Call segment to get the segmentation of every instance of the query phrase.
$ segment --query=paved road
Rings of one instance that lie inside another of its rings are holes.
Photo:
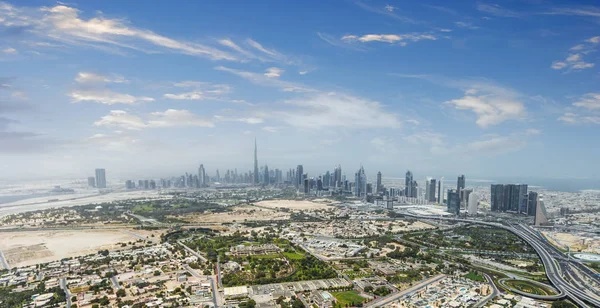
[[[214,277],[211,276],[201,275],[195,270],[190,267],[186,264],[182,265],[192,276],[197,278],[208,279],[210,280],[213,294],[213,301],[214,307],[219,307],[217,298],[219,296]]]
[[[3,270],[4,269],[10,270],[10,267],[5,258],[3,253],[1,249],[0,250],[0,262],[2,266]]]
[[[409,295],[425,287],[446,277],[445,275],[442,274],[435,276],[426,280],[422,281],[416,285],[408,289],[399,292],[393,293],[387,296],[379,298],[371,302],[367,303],[364,307],[377,307],[386,305],[396,300],[397,300],[406,295]]]
[[[117,290],[122,288],[119,283],[117,278],[116,275],[114,277],[113,275],[110,279],[113,285]]]
[[[67,303],[66,307],[69,308],[70,308],[72,304],[71,299],[71,294],[66,284],[66,278],[62,277],[64,278],[60,278],[59,284],[60,282],[60,287],[65,293]]]
[[[485,277],[488,282],[492,287],[492,293],[491,293],[486,297],[476,304],[475,303],[475,307],[482,307],[489,301],[498,296],[499,292],[499,291],[494,283],[492,278],[487,274],[484,274]]]
[[[197,252],[190,248],[186,245],[180,240],[179,240],[176,242],[182,246],[182,247],[193,255],[195,256],[203,262],[206,262],[207,260],[206,258]]]

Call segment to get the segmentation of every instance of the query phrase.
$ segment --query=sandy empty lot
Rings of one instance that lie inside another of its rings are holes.
[[[198,223],[208,222],[215,223],[235,222],[254,221],[277,220],[286,220],[290,218],[290,214],[273,210],[263,209],[251,206],[241,206],[239,207],[235,207],[231,212],[227,212],[204,214],[193,214],[184,216],[184,219],[191,222]]]
[[[313,210],[328,209],[332,209],[333,207],[328,205],[328,203],[322,202],[324,203],[302,200],[269,200],[265,201],[261,201],[255,204],[258,206],[269,208],[286,208],[292,210]]]
[[[80,230],[75,231],[42,231],[20,232],[0,232],[0,247],[8,263],[11,267],[24,266],[53,261],[68,257],[80,256],[95,253],[99,250],[104,249],[115,249],[120,248],[119,242],[135,242],[138,238],[131,234],[117,230]],[[130,232],[136,232],[134,229]]]
[[[600,247],[600,240],[579,234],[564,233],[554,232],[542,232],[546,238],[556,246],[563,248],[565,248],[565,246],[569,246],[572,251],[580,251],[594,253],[599,253],[600,251],[593,248]]]

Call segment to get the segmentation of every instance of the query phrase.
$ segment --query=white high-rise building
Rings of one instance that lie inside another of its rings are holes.
[[[468,215],[476,215],[477,213],[478,207],[478,203],[479,201],[477,196],[475,195],[470,195],[468,199],[468,208],[467,206]]]

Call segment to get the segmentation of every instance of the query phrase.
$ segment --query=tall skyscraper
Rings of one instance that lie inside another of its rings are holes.
[[[259,183],[259,171],[257,153],[257,146],[256,137],[255,140],[254,159],[254,166],[253,183],[254,185],[258,185]]]
[[[504,185],[500,184],[491,184],[491,190],[490,188],[491,194],[490,202],[491,204],[491,211],[498,212],[504,212],[505,210],[504,195]]]
[[[528,193],[528,203],[527,212],[528,216],[535,216],[536,214],[537,209],[538,193],[532,191]]]
[[[453,190],[448,190],[447,197],[447,210],[448,212],[453,214],[458,215],[460,214],[460,199],[459,195],[457,191],[452,189]]]
[[[411,171],[407,171],[405,177],[405,196],[408,197],[412,197],[413,193],[412,191],[413,185],[413,175]]]
[[[221,181],[219,170],[217,168],[216,173],[216,181],[219,182]]]
[[[203,164],[200,164],[198,171],[198,186],[202,187],[207,186],[206,179],[206,172],[204,167]]]
[[[363,166],[361,166],[359,170],[356,172],[355,177],[355,186],[354,188],[356,197],[366,197],[367,189],[367,181],[365,172]]]
[[[457,180],[457,191],[461,191],[460,190],[465,188],[465,183],[466,183],[464,175],[460,175]]]
[[[342,179],[342,174],[341,165],[339,165],[335,168],[334,173],[334,186],[337,188],[341,188],[342,186],[342,181],[343,183],[344,179]]]
[[[427,200],[430,202],[436,202],[436,179],[430,179],[429,184],[428,182],[429,190],[429,196],[427,196]]]
[[[270,183],[270,175],[269,170],[267,165],[265,165],[264,168],[263,184],[265,185],[269,185]]]
[[[96,187],[99,188],[106,188],[106,178],[105,169],[101,168],[97,168],[99,169],[95,169]]]
[[[295,186],[296,186],[297,189],[302,188],[303,184],[304,184],[303,179],[304,172],[303,171],[303,165],[297,165],[296,174],[297,177]]]
[[[518,194],[518,207],[519,213],[524,214],[528,214],[528,194],[527,189],[528,191],[528,185],[526,184],[521,184],[517,186],[519,187]]]
[[[382,184],[382,175],[380,171],[377,173],[376,188],[376,193],[378,193],[382,192],[383,189]]]
[[[443,181],[444,177],[441,177],[438,183],[438,199],[437,201],[440,205],[444,203],[444,195],[443,190],[444,192],[443,185]]]
[[[466,204],[464,204],[462,199],[462,195],[461,191],[465,188],[465,177],[464,175],[460,175],[457,180],[457,188],[456,190],[461,198],[459,201],[459,204],[462,208],[462,206],[466,206]]]

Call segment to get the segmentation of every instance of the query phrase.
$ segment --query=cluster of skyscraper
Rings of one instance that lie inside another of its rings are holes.
[[[101,189],[105,189],[107,186],[105,169],[99,168],[95,170],[95,177],[88,177],[88,187],[98,188]]]
[[[528,192],[528,184],[491,184],[491,210],[497,212],[512,212],[524,214],[531,216],[535,216],[539,196],[537,192]]]

